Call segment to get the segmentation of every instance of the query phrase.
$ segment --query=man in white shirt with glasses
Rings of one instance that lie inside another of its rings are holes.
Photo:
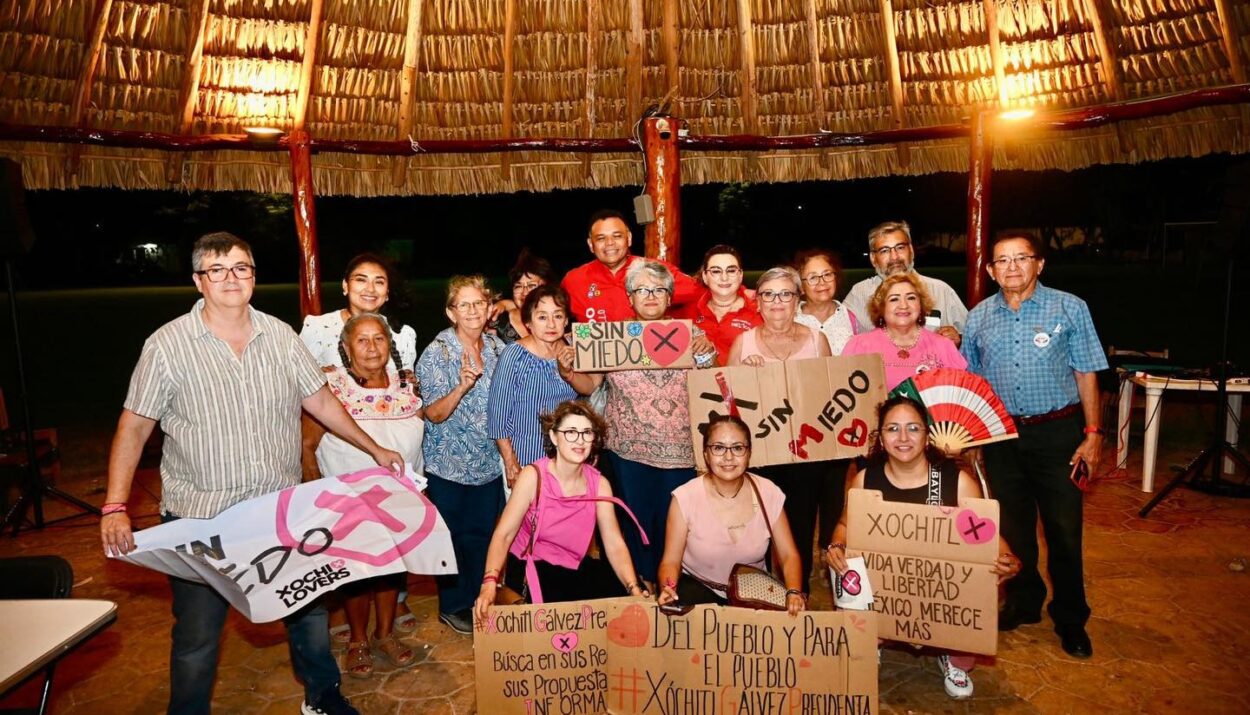
[[[885,277],[896,273],[914,272],[914,252],[908,223],[904,221],[890,221],[878,225],[869,232],[869,258],[877,274],[853,285],[843,302],[857,317],[863,330],[871,330],[876,327],[868,323],[867,304]],[[968,312],[956,291],[948,284],[935,278],[919,276],[929,294],[936,310],[940,311],[941,326],[936,332],[950,339],[959,347]]]

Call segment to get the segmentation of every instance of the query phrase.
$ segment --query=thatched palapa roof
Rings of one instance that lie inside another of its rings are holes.
[[[381,140],[522,137],[626,137],[645,108],[668,95],[692,134],[800,134],[867,131],[957,122],[977,109],[1008,106],[1078,107],[1247,81],[1244,66],[1250,54],[1250,2],[1236,0],[0,0],[0,122],[182,133],[238,133],[244,126],[305,127],[316,138]],[[322,153],[314,158],[316,188],[320,194],[472,193],[638,184],[643,176],[637,153],[581,155],[531,152],[393,157]],[[21,158],[28,186],[291,190],[287,156],[233,150],[171,156],[159,151],[12,142],[0,143],[0,153]],[[997,168],[1070,169],[1097,163],[1247,151],[1250,113],[1235,107],[1219,107],[1062,135],[1034,133],[998,143]],[[809,180],[968,170],[966,139],[864,148],[750,154],[685,152],[682,165],[684,182]]]

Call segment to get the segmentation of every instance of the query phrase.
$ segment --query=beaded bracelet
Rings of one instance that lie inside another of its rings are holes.
[[[808,595],[800,590],[798,589],[787,589],[786,592],[787,597],[791,595],[797,595],[806,602],[808,599]]]

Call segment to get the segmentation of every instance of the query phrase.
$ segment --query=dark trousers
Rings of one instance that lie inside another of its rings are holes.
[[[852,460],[846,459],[828,462],[828,470],[821,481],[818,502],[819,517],[817,545],[822,548],[832,542],[832,536],[844,510],[846,475]]]
[[[1038,570],[1037,520],[1040,515],[1048,553],[1047,564],[1053,592],[1048,611],[1055,625],[1083,625],[1089,618],[1090,610],[1085,598],[1082,555],[1083,494],[1070,480],[1072,454],[1083,439],[1082,418],[1077,416],[1030,426],[1019,425],[1019,439],[985,445],[983,455],[992,495],[1000,504],[1001,533],[1021,562],[1021,572],[1006,584],[1006,604],[1025,613],[1039,612],[1046,596],[1046,586]]]
[[[607,451],[608,460],[612,466],[614,479],[612,483],[617,495],[632,511],[648,537],[649,546],[643,544],[637,529],[630,518],[618,509],[618,520],[639,578],[655,583],[664,548],[667,518],[674,490],[694,477],[694,468],[663,469],[626,459]]]
[[[483,485],[466,485],[454,482],[427,471],[428,485],[426,495],[435,506],[449,529],[458,568],[458,574],[437,577],[440,613],[453,615],[472,607],[480,591],[481,580],[484,574],[487,550],[503,503],[503,478],[497,478]]]
[[[774,482],[786,496],[784,508],[789,523],[791,532],[801,557],[802,569],[802,591],[810,594],[810,577],[813,564],[813,542],[815,534],[818,505],[823,485],[828,481],[831,462],[815,462],[765,466],[750,470]]]
[[[219,657],[220,638],[229,609],[229,603],[208,585],[171,577],[172,606],[175,622],[172,631],[170,670],[170,699],[168,711],[171,715],[199,715],[209,713]],[[304,683],[306,701],[315,702],[323,692],[340,684],[340,671],[330,649],[327,611],[319,605],[314,604],[284,619],[294,672]],[[178,518],[164,515],[161,521],[168,522]]]
[[[577,569],[571,569],[537,560],[535,564],[544,602],[548,603],[590,600],[627,595],[606,559],[597,559],[586,555]],[[509,553],[507,559],[504,577],[505,583],[510,589],[527,596],[527,602],[532,602],[533,596],[528,592],[525,576],[526,561]]]

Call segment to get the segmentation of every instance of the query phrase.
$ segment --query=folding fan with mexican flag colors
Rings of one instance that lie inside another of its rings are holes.
[[[955,453],[966,448],[1018,437],[1017,428],[1001,399],[997,396],[984,378],[964,370],[948,368],[939,368],[923,372],[911,378],[931,418],[930,436],[934,444],[948,453]]]

